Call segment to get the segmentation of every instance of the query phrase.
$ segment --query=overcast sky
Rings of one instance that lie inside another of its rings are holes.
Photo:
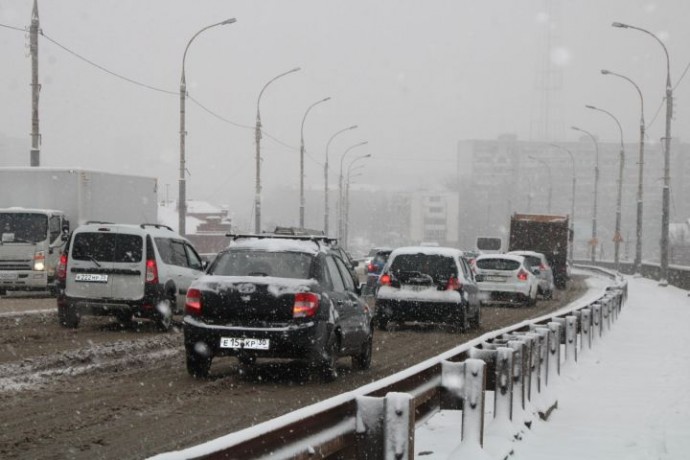
[[[230,205],[241,214],[250,216],[254,189],[254,128],[258,92],[272,77],[298,66],[303,69],[272,83],[261,98],[261,114],[265,131],[281,142],[266,137],[262,140],[264,201],[270,199],[275,182],[299,187],[300,126],[307,107],[326,96],[333,99],[311,109],[304,126],[307,187],[323,187],[323,165],[327,140],[338,130],[357,123],[358,129],[339,135],[330,146],[331,183],[335,183],[341,155],[348,146],[366,140],[370,143],[347,155],[372,154],[358,183],[403,187],[426,185],[453,173],[458,140],[491,139],[508,132],[530,140],[540,113],[539,77],[543,66],[547,26],[552,28],[552,69],[562,76],[562,88],[554,98],[552,136],[574,141],[579,136],[568,128],[573,124],[596,133],[602,140],[618,141],[618,130],[606,116],[583,108],[588,103],[613,112],[622,122],[627,143],[638,140],[639,99],[632,86],[618,78],[599,74],[603,67],[635,79],[645,95],[646,117],[650,122],[663,98],[666,64],[662,48],[652,38],[638,31],[613,28],[610,23],[617,20],[650,30],[664,40],[670,54],[674,86],[690,61],[690,3],[686,0],[594,0],[550,2],[551,18],[547,0],[495,1],[430,0],[426,1],[360,0],[187,1],[175,0],[39,0],[40,25],[47,38],[115,73],[173,94],[153,90],[121,80],[79,59],[43,37],[40,42],[42,165],[110,170],[158,177],[163,197],[168,184],[171,198],[176,198],[179,158],[179,87],[182,56],[187,42],[200,28],[233,17],[238,22],[203,32],[188,50],[186,69],[189,95],[232,124],[214,117],[188,99],[187,108],[188,197]],[[28,34],[0,26],[0,55],[4,64],[0,73],[0,136],[29,139],[31,110]],[[690,78],[682,80],[674,93],[677,107],[672,136],[688,141]],[[29,28],[32,0],[1,0],[0,25]],[[663,109],[649,131],[649,141],[658,141],[664,131]]]

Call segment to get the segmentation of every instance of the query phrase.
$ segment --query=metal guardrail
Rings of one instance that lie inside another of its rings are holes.
[[[498,389],[497,382],[505,382],[497,372],[506,368],[492,351],[500,347],[505,355],[508,342],[516,351],[515,364],[510,364],[511,402],[513,383],[521,375],[522,382],[517,384],[524,398],[530,398],[530,394],[542,396],[542,389],[556,366],[560,369],[560,346],[573,347],[579,333],[581,347],[590,347],[596,336],[606,331],[617,316],[627,296],[627,282],[616,273],[601,267],[586,267],[612,279],[610,286],[592,301],[533,320],[526,321],[482,336],[445,353],[384,379],[297,411],[192,448],[154,456],[158,460],[166,459],[287,458],[303,459],[326,458],[383,458],[383,452],[397,442],[395,450],[402,453],[401,458],[413,458],[413,441],[405,443],[398,430],[384,429],[385,423],[407,426],[414,440],[414,426],[441,409],[462,407],[464,398],[476,398],[479,393],[471,394],[470,375],[482,383],[474,389],[481,393],[482,409],[484,391]],[[473,430],[463,422],[463,442],[480,442],[483,434],[483,410],[481,410],[481,427]],[[552,407],[542,401],[540,416],[547,417]],[[552,362],[555,344],[559,343],[558,361]],[[463,413],[471,414],[470,405]],[[571,359],[578,351],[570,351]],[[518,362],[522,363],[519,372],[516,367]]]

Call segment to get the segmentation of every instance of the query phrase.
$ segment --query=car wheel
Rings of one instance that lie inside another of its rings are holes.
[[[199,379],[208,377],[212,361],[212,356],[203,356],[192,350],[186,349],[186,366],[188,374],[195,378],[199,378]]]
[[[173,314],[172,307],[172,301],[169,299],[163,299],[158,305],[155,320],[157,328],[162,332],[166,332],[170,330],[172,326],[172,318]]]
[[[7,294],[7,290],[3,288],[0,288],[0,296],[5,296]]]
[[[470,322],[470,326],[475,329],[479,329],[481,326],[481,309],[482,311],[481,304],[477,306],[477,310],[475,315],[471,318]]]
[[[461,309],[459,318],[457,318],[457,322],[458,328],[460,332],[466,332],[470,329],[469,322],[467,305],[462,304],[460,309]]]
[[[528,297],[526,302],[527,306],[531,307],[535,305],[536,303],[536,291],[534,295],[532,295],[532,290],[529,291]]]
[[[366,341],[362,344],[362,348],[359,354],[352,356],[352,365],[354,369],[359,370],[365,370],[370,368],[371,364],[373,345],[373,337],[371,334]]]
[[[553,297],[553,291],[550,289],[544,293],[544,298],[547,300],[551,300]]]
[[[338,353],[339,348],[337,335],[333,334],[332,338],[328,343],[325,348],[321,364],[320,369],[322,379],[326,382],[331,382],[337,379],[338,375],[337,367]]]
[[[129,311],[115,311],[114,315],[116,319],[121,325],[126,326],[130,325],[132,322],[132,313]]]
[[[60,324],[64,327],[74,329],[78,327],[80,320],[80,316],[75,306],[74,305],[66,304],[68,305],[58,306],[58,317]]]
[[[387,330],[389,322],[390,321],[388,317],[383,315],[378,315],[376,318],[376,325],[379,330],[383,331]]]

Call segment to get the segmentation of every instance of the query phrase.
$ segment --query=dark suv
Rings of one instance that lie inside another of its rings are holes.
[[[336,361],[343,356],[351,356],[354,368],[366,369],[370,366],[373,340],[372,317],[346,264],[332,248],[327,237],[262,234],[258,235],[231,235],[232,241],[228,248],[218,254],[204,276],[196,280],[188,291],[183,323],[187,370],[194,377],[204,377],[208,375],[213,358],[217,356],[236,356],[242,365],[251,365],[259,358],[275,358],[298,359],[306,361],[328,381],[337,378]]]

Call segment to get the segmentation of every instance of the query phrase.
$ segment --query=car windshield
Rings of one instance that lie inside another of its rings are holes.
[[[23,242],[34,243],[45,240],[47,237],[48,219],[46,215],[31,213],[4,213],[0,215],[0,232],[4,235],[13,235],[11,239],[7,237],[3,238],[3,242]]]
[[[74,240],[72,251],[72,258],[76,260],[87,260],[103,262],[130,263],[141,262],[143,253],[143,238],[138,235],[110,233],[85,233],[76,233]]]
[[[452,276],[457,276],[457,271],[455,263],[451,257],[439,255],[432,255],[420,253],[416,254],[401,254],[396,256],[391,264],[390,270],[395,274],[410,272],[417,272],[429,275],[436,279],[447,279]]]
[[[476,259],[476,266],[480,269],[499,270],[512,271],[516,270],[521,266],[520,262],[512,259],[492,258],[485,259]]]
[[[310,274],[313,256],[305,253],[291,252],[276,252],[249,250],[232,250],[220,254],[209,269],[208,273],[212,275],[225,276],[268,276],[298,279],[308,279]]]

